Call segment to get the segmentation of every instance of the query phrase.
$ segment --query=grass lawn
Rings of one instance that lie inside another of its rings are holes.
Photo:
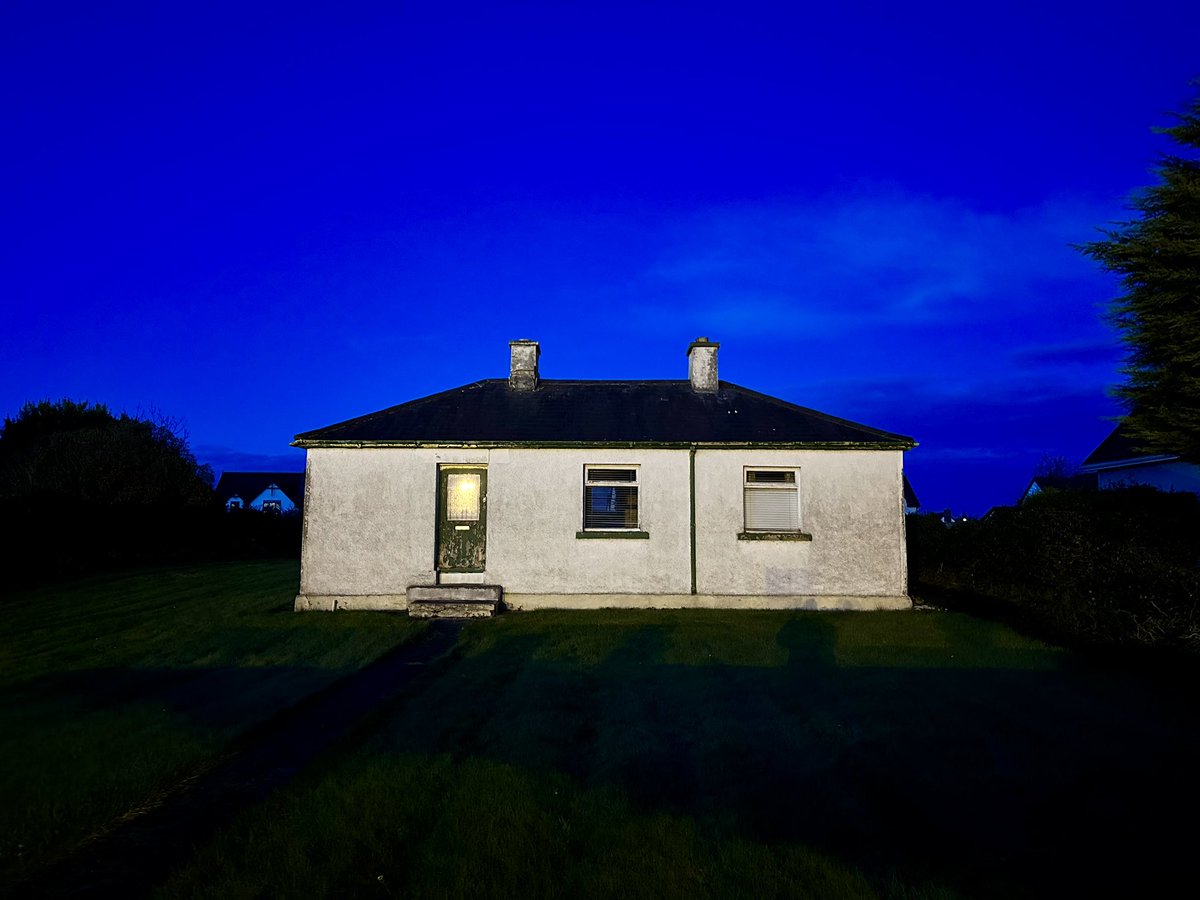
[[[515,614],[469,624],[455,654],[288,788],[234,822],[160,890],[163,897],[884,897],[1153,896],[1175,872],[1190,878],[1192,830],[1173,828],[1167,812],[1178,806],[1189,821],[1199,799],[1192,770],[1200,744],[1190,690],[1103,668],[992,623],[940,612],[816,614],[738,611],[600,611]]]
[[[290,611],[299,573],[295,562],[256,562],[154,570],[96,578],[10,596],[0,606],[0,882],[1,886],[225,752],[239,734],[412,637],[423,626],[404,617],[358,613],[298,615]]]

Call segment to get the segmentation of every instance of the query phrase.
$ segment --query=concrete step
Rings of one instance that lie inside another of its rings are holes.
[[[490,585],[432,585],[428,586],[410,586],[407,590],[408,613],[411,618],[467,618],[492,616],[499,609],[503,595],[503,587]]]

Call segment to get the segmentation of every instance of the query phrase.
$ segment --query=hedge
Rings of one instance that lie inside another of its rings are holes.
[[[0,580],[0,592],[108,569],[140,565],[254,558],[299,558],[302,522],[299,515],[279,515],[247,510],[227,512],[217,505],[168,509],[145,506],[114,507],[26,498],[0,498],[0,516],[7,525],[5,577]]]
[[[1137,487],[1095,492],[1047,492],[1018,507],[997,509],[981,520],[945,526],[934,516],[913,516],[908,519],[909,569],[918,594],[923,586],[956,589],[975,596],[1060,639],[1094,645],[1173,647],[1200,650],[1200,508],[1195,495]]]

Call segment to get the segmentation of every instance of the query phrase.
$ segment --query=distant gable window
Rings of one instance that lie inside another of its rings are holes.
[[[275,513],[277,514],[281,512],[281,500],[265,500],[262,505],[263,512],[271,513]]]
[[[746,532],[763,532],[788,533],[800,531],[798,500],[797,469],[746,468],[744,479],[744,522]]]
[[[639,526],[638,477],[638,467],[599,466],[587,465],[585,470],[583,524],[585,530],[637,530]]]

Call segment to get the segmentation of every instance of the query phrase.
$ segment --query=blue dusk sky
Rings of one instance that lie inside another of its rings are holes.
[[[302,469],[293,434],[507,371],[509,339],[540,340],[544,378],[686,378],[685,347],[699,334],[719,341],[723,379],[919,440],[905,464],[924,507],[976,514],[1017,499],[1043,453],[1081,460],[1110,431],[1122,350],[1102,315],[1118,284],[1072,247],[1128,216],[1129,194],[1154,181],[1152,166],[1171,143],[1153,132],[1191,101],[1200,69],[1200,2],[1106,3],[563,3],[213,4],[5,3],[0,18],[3,113],[3,327],[0,331],[0,414],[13,416],[26,400],[68,397],[183,418],[197,456],[217,469]]]

